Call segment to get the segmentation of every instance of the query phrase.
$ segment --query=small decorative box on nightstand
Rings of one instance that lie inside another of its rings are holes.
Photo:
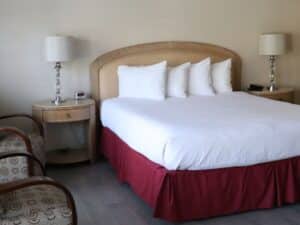
[[[271,92],[267,90],[261,91],[249,91],[248,93],[259,96],[275,100],[283,101],[287,102],[294,103],[294,89],[290,88],[280,88],[276,90]]]
[[[49,151],[47,154],[47,164],[64,164],[81,162],[86,161],[94,162],[95,158],[95,134],[96,128],[95,113],[95,101],[91,99],[86,99],[82,100],[67,100],[60,105],[56,105],[48,101],[40,102],[33,105],[32,109],[32,113],[34,117],[40,121],[43,125],[45,134],[47,134],[47,124],[52,123],[66,123],[82,121],[88,121],[88,141],[87,139],[88,146],[88,150],[65,150],[61,151],[57,150],[53,151]]]

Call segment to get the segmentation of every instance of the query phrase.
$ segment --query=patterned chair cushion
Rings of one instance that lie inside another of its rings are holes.
[[[68,206],[66,197],[63,191],[54,186],[46,185],[40,185],[34,186],[27,187],[5,195],[0,195],[0,204],[2,204],[2,213],[0,209],[0,225],[14,225],[18,224],[23,225],[67,225],[71,224],[72,220],[72,212]]]
[[[10,181],[26,178],[28,177],[28,172],[27,159],[23,157],[15,157],[11,158],[0,160],[0,184]],[[26,147],[23,141],[18,137],[14,135],[10,135],[0,140],[0,152],[18,151],[22,151],[26,152]],[[29,138],[30,138],[34,155],[45,165],[45,159],[44,142],[42,137],[36,134],[28,134]],[[39,175],[41,174],[36,174]]]
[[[26,147],[24,143],[18,136],[14,135],[9,135],[0,140],[0,152],[15,151],[15,150],[19,151],[23,151],[26,152]],[[43,138],[39,135],[34,133],[29,133],[28,136],[31,142],[32,146],[33,153],[44,165],[45,163],[44,141]]]
[[[26,178],[28,178],[28,172],[27,159],[23,157],[11,157],[13,158],[8,158],[0,160],[0,186],[2,182],[3,183],[6,183],[11,181],[18,180]]]

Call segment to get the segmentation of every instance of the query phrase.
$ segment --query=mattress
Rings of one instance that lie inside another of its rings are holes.
[[[300,109],[298,105],[261,98],[242,92],[235,92],[213,96],[194,96],[187,98],[169,98],[163,101],[121,98],[115,98],[103,101],[101,109],[101,118],[103,126],[109,128],[122,140],[133,149],[152,161],[170,170],[201,170],[232,167],[246,166],[300,156]]]

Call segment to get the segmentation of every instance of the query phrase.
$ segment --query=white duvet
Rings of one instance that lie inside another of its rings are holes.
[[[159,164],[170,170],[197,170],[251,165],[298,156],[300,156],[300,106],[253,96],[242,92],[234,92],[234,93],[211,96],[180,98],[169,98],[163,101],[117,98],[104,101],[101,110],[102,124],[110,129],[132,148],[154,162]]]

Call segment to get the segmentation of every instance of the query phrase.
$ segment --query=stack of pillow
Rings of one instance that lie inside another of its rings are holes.
[[[212,64],[210,58],[208,58],[194,64],[188,62],[175,67],[167,67],[167,62],[165,61],[152,65],[135,67],[122,65],[118,67],[119,91],[119,97],[136,98],[163,100],[167,97],[179,97],[184,98],[190,95],[195,96],[212,96],[216,94],[223,93],[232,92],[231,77],[231,58],[221,62]]]

